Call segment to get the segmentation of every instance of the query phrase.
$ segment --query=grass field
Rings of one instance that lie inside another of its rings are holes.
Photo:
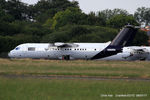
[[[131,77],[146,78],[150,78],[150,62],[146,61],[136,61],[132,62],[124,61],[83,61],[77,60],[79,61],[73,61],[49,60],[33,60],[29,59],[21,60],[16,60],[0,59],[0,74],[23,74],[42,75],[71,75],[90,76],[96,76],[113,77],[117,77],[126,78]]]
[[[149,100],[150,98],[150,87],[149,82],[129,81],[100,81],[92,80],[94,81],[84,80],[60,80],[40,79],[21,79],[19,78],[11,79],[0,77],[0,100]],[[114,97],[107,97],[104,95],[111,95]],[[117,97],[120,95],[127,95],[123,97]],[[141,95],[140,97],[137,95]]]
[[[83,61],[79,60],[77,61],[45,60],[40,60],[22,59],[18,60],[0,59],[0,100],[150,100],[150,81],[135,81],[123,80],[103,80],[69,79],[50,79],[26,77],[6,77],[3,75],[68,75],[91,76],[97,76],[109,78],[150,78],[150,62],[138,61],[133,62],[123,61]]]

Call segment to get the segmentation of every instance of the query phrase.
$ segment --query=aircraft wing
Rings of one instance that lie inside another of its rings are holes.
[[[78,45],[73,43],[55,43],[55,46],[59,48],[74,47],[78,47]]]

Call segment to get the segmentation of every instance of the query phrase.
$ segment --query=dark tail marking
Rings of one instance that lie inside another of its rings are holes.
[[[122,48],[125,46],[127,46],[131,45],[132,42],[134,38],[137,31],[137,30],[134,26],[128,25],[124,27],[120,32],[114,39],[108,47],[107,47],[99,53],[90,59],[98,59],[114,55],[120,52],[122,52]]]
[[[125,26],[115,38],[111,43],[110,45],[113,46],[127,46],[131,45],[137,31],[137,29],[130,25],[126,25],[128,26]]]

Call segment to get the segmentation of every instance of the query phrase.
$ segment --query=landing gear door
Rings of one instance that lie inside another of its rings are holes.
[[[70,55],[63,55],[62,58],[62,60],[70,60]]]

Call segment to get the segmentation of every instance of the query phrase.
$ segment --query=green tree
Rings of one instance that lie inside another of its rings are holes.
[[[6,23],[11,22],[14,20],[12,16],[6,13],[1,9],[0,10],[0,22],[8,22]]]
[[[20,2],[20,0],[8,0],[6,4],[6,8],[5,8],[8,14],[9,14],[15,18],[17,20],[23,20],[27,19],[28,16],[27,11],[28,13],[27,8],[27,4]]]
[[[5,9],[6,4],[6,0],[0,0],[0,8]]]
[[[110,10],[112,9],[108,9],[104,10],[98,12],[98,15],[104,17],[102,18],[106,18],[104,19],[107,20],[117,15],[125,15],[126,16],[130,14],[125,10],[116,8],[117,9]]]
[[[68,24],[72,25],[73,24],[80,24],[80,20],[82,20],[80,16],[82,16],[82,13],[80,9],[76,8],[69,8],[64,11],[61,11],[57,13],[56,13],[51,22],[52,22],[51,27],[53,29],[58,29],[60,27],[64,26]]]
[[[39,0],[41,1],[37,1],[39,2],[33,6],[29,7],[32,9],[30,9],[31,15],[34,17],[32,18],[39,22],[44,23],[48,18],[52,18],[57,12],[66,10],[67,8],[71,7],[75,8],[79,8],[78,4],[79,3],[75,1],[71,2],[68,0]]]
[[[128,16],[120,14],[121,15],[116,15],[108,20],[107,21],[107,26],[115,28],[120,28],[124,26],[125,25],[129,24],[134,25],[138,25],[136,21],[133,16],[130,15]]]
[[[140,7],[142,8],[138,8],[134,15],[135,19],[142,25],[142,24],[149,25],[150,25],[150,8]]]
[[[87,19],[87,24],[85,23],[87,25],[105,25],[105,20],[102,18],[103,17],[98,14],[97,16],[94,12],[90,12],[87,16],[88,17],[84,19]]]
[[[148,39],[149,39],[146,33],[146,32],[141,31],[139,30],[136,35],[133,42],[133,45],[140,46],[144,45],[144,46],[148,45]]]
[[[55,31],[50,34],[45,35],[42,40],[42,42],[106,42],[112,40],[117,33],[118,32],[114,29],[110,28],[106,28],[98,26],[81,25],[67,25],[63,27],[62,27]]]
[[[95,25],[93,24],[97,23],[97,19],[95,13],[94,12],[90,12],[87,17],[87,24],[90,25]]]

